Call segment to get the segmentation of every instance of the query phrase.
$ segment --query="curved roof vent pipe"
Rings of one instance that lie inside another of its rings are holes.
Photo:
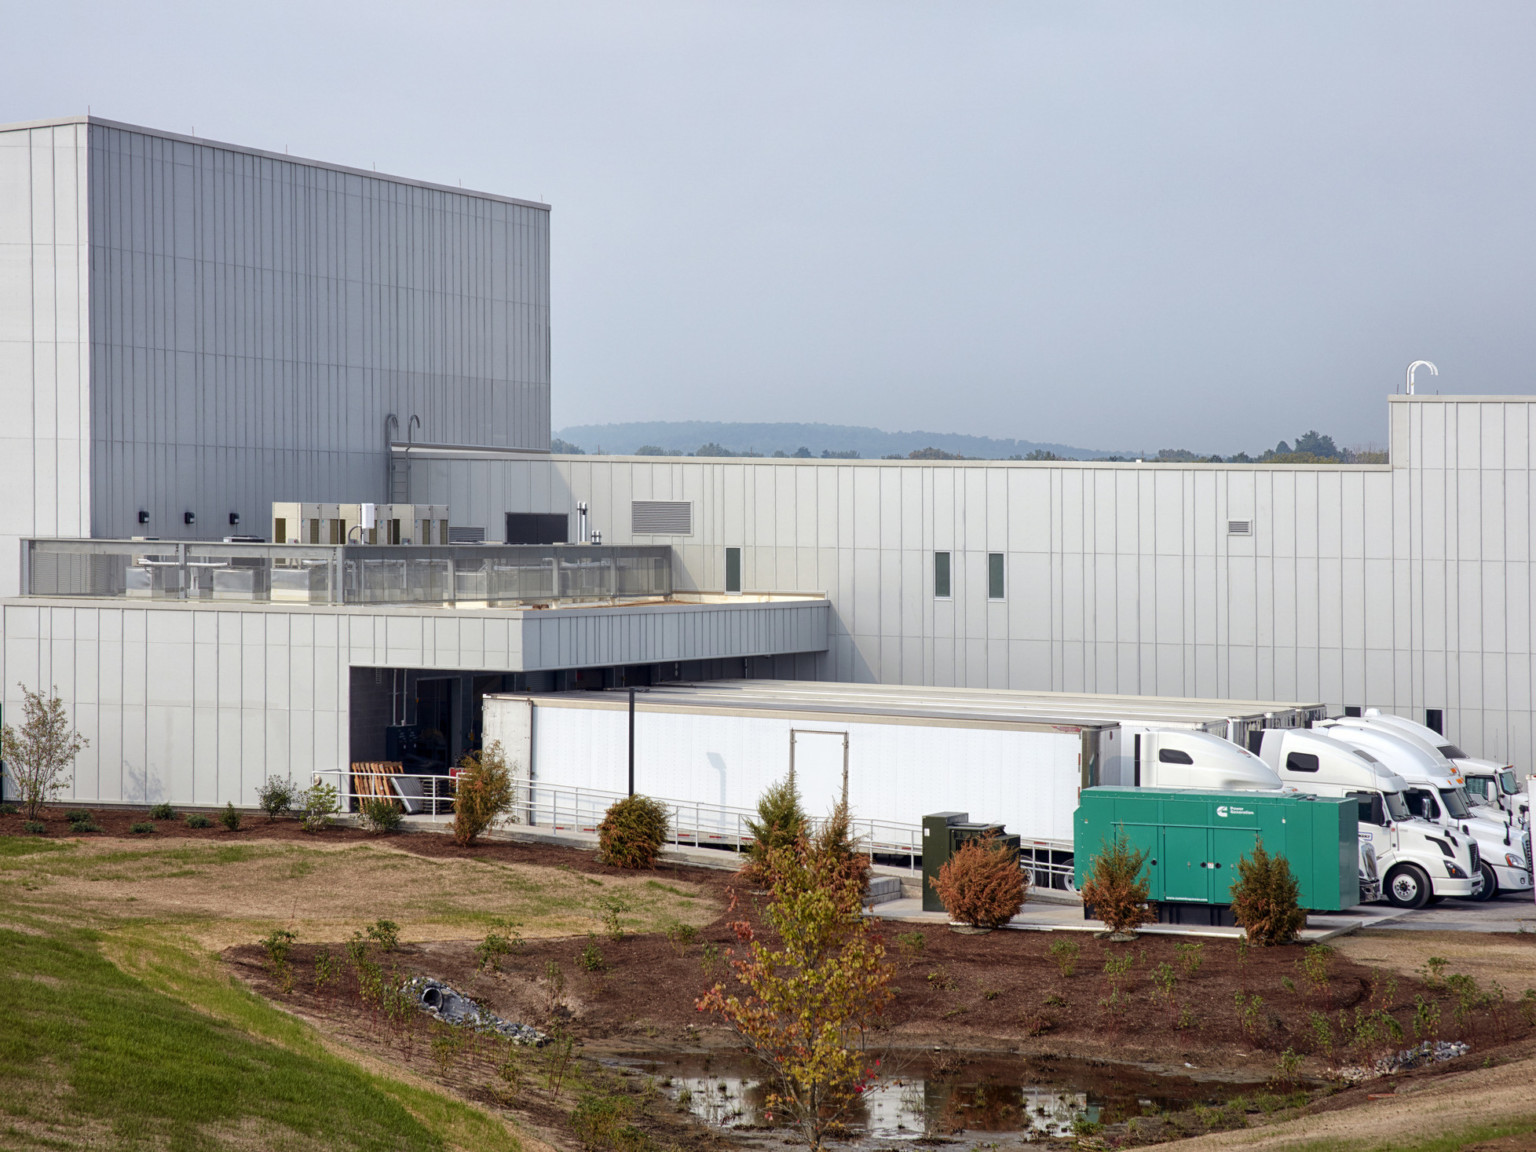
[[[1424,360],[1416,360],[1408,366],[1406,374],[1406,394],[1411,395],[1415,394],[1414,377],[1415,371],[1420,367],[1428,368],[1432,376],[1438,376],[1438,368],[1431,362]]]

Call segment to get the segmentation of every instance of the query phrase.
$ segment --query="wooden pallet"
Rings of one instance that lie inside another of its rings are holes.
[[[360,798],[396,799],[395,794],[385,776],[402,773],[403,767],[402,762],[352,762],[352,791]]]

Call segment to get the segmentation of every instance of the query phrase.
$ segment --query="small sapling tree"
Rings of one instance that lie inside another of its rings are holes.
[[[747,852],[749,859],[743,871],[753,882],[769,884],[766,868],[769,855],[774,850],[790,847],[805,835],[808,821],[792,776],[768,786],[757,802],[757,820],[747,820],[747,826],[753,840]]]
[[[1305,924],[1305,912],[1299,908],[1299,885],[1284,855],[1267,853],[1261,840],[1257,840],[1251,855],[1242,857],[1237,864],[1239,876],[1231,891],[1234,922],[1245,929],[1248,941],[1260,946],[1272,946],[1293,942]]]
[[[860,912],[864,886],[845,860],[803,841],[793,847],[775,850],[770,865],[772,888],[766,915],[776,938],[766,943],[744,919],[733,926],[747,953],[731,962],[744,994],[728,994],[724,983],[717,983],[696,1002],[699,1009],[721,1014],[769,1070],[775,1083],[769,1097],[770,1108],[785,1113],[816,1152],[876,1071],[867,1051],[867,1039],[892,997],[891,968],[882,943]]]
[[[1015,852],[994,836],[967,840],[950,860],[942,866],[938,876],[931,881],[952,920],[977,928],[995,928],[1007,924],[1022,908],[1026,899],[1026,882]]]
[[[457,777],[454,808],[454,840],[461,845],[468,846],[491,826],[498,817],[511,808],[513,799],[510,773],[500,743],[494,741],[478,753],[469,753],[461,761],[461,770]]]
[[[1081,893],[1084,903],[1092,907],[1096,917],[1105,923],[1112,937],[1133,935],[1135,930],[1154,919],[1154,912],[1148,907],[1149,885],[1141,873],[1147,854],[1132,847],[1122,827],[1112,843],[1102,843],[1100,852],[1093,858],[1090,873]]]
[[[4,760],[6,773],[20,794],[28,821],[35,821],[43,805],[57,797],[72,781],[67,773],[79,752],[88,746],[88,740],[72,727],[67,712],[55,686],[47,696],[19,685],[23,694],[23,721],[19,729],[7,724],[0,728],[0,760]]]

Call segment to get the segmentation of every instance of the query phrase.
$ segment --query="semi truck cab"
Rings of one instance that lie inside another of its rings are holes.
[[[1383,896],[1396,907],[1421,908],[1435,898],[1471,896],[1474,886],[1474,845],[1469,838],[1414,818],[1406,803],[1407,783],[1370,753],[1353,747],[1319,730],[1274,729],[1263,732],[1259,755],[1285,784],[1318,796],[1353,797],[1359,804],[1359,833],[1362,843],[1370,845],[1382,874]]]
[[[1408,731],[1365,723],[1362,719],[1348,718],[1323,722],[1315,728],[1355,748],[1368,751],[1408,783],[1406,798],[1410,811],[1417,817],[1470,838],[1476,846],[1474,898],[1486,901],[1506,892],[1526,892],[1532,888],[1532,877],[1526,860],[1525,829],[1518,827],[1510,815],[1498,809],[1472,808],[1461,786],[1462,772],[1433,745]]]
[[[1529,828],[1529,798],[1522,789],[1513,765],[1470,756],[1458,746],[1433,729],[1406,718],[1368,708],[1360,719],[1365,723],[1413,735],[1430,744],[1459,770],[1469,795],[1475,805],[1499,808]]]

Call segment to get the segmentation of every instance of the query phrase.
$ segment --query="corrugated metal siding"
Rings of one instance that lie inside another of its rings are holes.
[[[674,659],[700,660],[813,650],[826,644],[826,604],[556,610],[541,612],[364,611],[293,608],[10,601],[0,606],[0,673],[7,716],[21,707],[18,685],[55,685],[91,745],[77,762],[71,800],[254,804],[254,791],[269,772],[307,781],[310,772],[339,770],[348,760],[349,668],[382,667],[498,672]]]
[[[28,535],[83,535],[89,530],[91,511],[86,467],[91,432],[87,385],[90,351],[86,335],[88,285],[85,132],[81,125],[67,125],[0,132],[0,417],[0,596],[16,594],[18,539]]]
[[[135,513],[144,507],[158,536],[206,535],[236,510],[247,527],[264,522],[273,499],[383,499],[385,415],[397,414],[403,440],[412,414],[422,417],[416,441],[548,449],[549,214],[542,209],[95,124],[89,127],[95,504],[92,533],[122,536],[138,530]],[[184,510],[199,514],[196,528],[182,527]]]

